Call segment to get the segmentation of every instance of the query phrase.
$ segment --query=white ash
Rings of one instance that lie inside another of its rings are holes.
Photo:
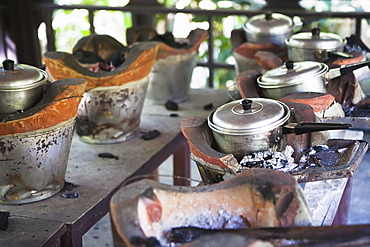
[[[288,145],[283,152],[270,152],[272,151],[257,152],[244,156],[240,163],[240,165],[247,169],[252,168],[264,168],[280,170],[286,172],[294,170],[298,165],[294,163],[294,159],[292,156],[295,150],[290,146]]]
[[[315,156],[321,152],[329,152],[329,147],[326,145],[317,145],[307,149],[302,150],[302,155],[300,159],[298,164],[294,162],[294,158],[292,157],[294,150],[291,146],[287,146],[283,152],[273,152],[269,151],[261,152],[256,152],[249,155],[244,156],[240,163],[242,170],[253,168],[263,168],[279,170],[285,172],[292,172],[301,170],[306,169],[312,167],[320,167],[322,166],[319,159]],[[336,152],[344,152],[345,150],[340,149]]]

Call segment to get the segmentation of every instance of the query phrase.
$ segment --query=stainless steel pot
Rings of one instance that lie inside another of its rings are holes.
[[[218,151],[229,154],[231,152],[239,161],[246,155],[254,152],[265,151],[282,151],[286,145],[283,135],[287,133],[303,134],[318,131],[336,129],[345,129],[351,126],[347,124],[307,123],[287,123],[290,116],[290,110],[286,104],[276,100],[264,98],[252,98],[233,101],[226,104],[213,111],[208,117],[208,125],[212,131]]]
[[[316,61],[320,62],[324,61],[327,57],[327,52],[343,52],[344,48],[347,43],[346,39],[342,38],[338,35],[331,33],[327,33],[321,32],[320,28],[314,28],[309,32],[303,32],[292,35],[289,39],[288,37],[285,42],[288,50],[288,59],[295,61]]]
[[[329,69],[327,65],[323,63],[311,61],[295,62],[291,61],[287,61],[284,65],[271,70],[257,78],[257,82],[265,97],[274,99],[278,99],[293,93],[304,92],[317,92],[326,93],[327,78],[325,76]]]
[[[313,92],[326,93],[329,79],[348,74],[356,70],[370,65],[370,61],[365,61],[341,66],[341,67],[331,69],[325,64],[320,62],[310,61],[293,62],[289,60],[284,65],[268,71],[264,74],[258,77],[257,80],[258,85],[261,89],[264,97],[275,99],[279,99],[293,93],[308,92]]]
[[[293,34],[295,30],[299,30],[301,26],[301,23],[294,23],[292,19],[288,16],[278,13],[274,13],[268,12],[266,13],[257,15],[250,18],[246,23],[243,28],[246,34],[247,41],[253,43],[264,44],[269,43],[276,44],[282,47],[286,47],[285,40]]]
[[[8,59],[3,61],[3,65],[0,69],[0,115],[15,114],[13,113],[21,112],[30,108],[40,101],[42,98],[44,90],[44,86],[47,80],[47,75],[45,71],[29,65],[21,64],[14,64],[14,61]]]

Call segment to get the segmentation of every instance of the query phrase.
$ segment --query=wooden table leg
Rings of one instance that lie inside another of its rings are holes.
[[[178,149],[173,155],[173,172],[175,177],[174,180],[174,185],[190,186],[190,180],[181,179],[176,177],[190,178],[191,177],[190,156],[190,149],[187,142],[183,136],[184,140],[182,144]]]
[[[333,223],[333,225],[346,225],[348,221],[348,217],[350,198],[352,186],[352,182],[353,178],[349,178],[347,182],[346,186],[343,192],[343,194],[336,213]]]

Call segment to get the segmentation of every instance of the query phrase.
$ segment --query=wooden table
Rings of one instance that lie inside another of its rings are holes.
[[[207,117],[211,110],[205,110],[203,106],[212,103],[215,108],[229,101],[229,97],[225,90],[195,89],[190,91],[190,99],[186,102],[179,104],[179,111],[167,111],[163,105],[155,105],[145,104],[140,125],[141,134],[136,138],[123,143],[99,145],[95,145],[83,143],[75,134],[73,138],[67,171],[65,180],[77,186],[72,191],[79,193],[79,198],[67,199],[63,198],[60,193],[45,200],[27,204],[17,205],[0,205],[0,211],[10,212],[9,227],[6,231],[0,231],[0,246],[21,246],[25,243],[29,246],[82,246],[82,236],[98,221],[109,212],[109,202],[111,197],[124,181],[133,177],[145,174],[149,174],[156,170],[170,155],[174,154],[174,175],[190,177],[190,162],[189,149],[180,129],[181,120],[186,117],[192,115]],[[143,133],[156,129],[162,134],[153,140],[145,141],[140,137]],[[98,157],[99,153],[107,153],[118,156],[118,160]],[[177,113],[178,117],[171,117],[170,113]],[[177,180],[177,184],[181,184],[184,180]]]
[[[192,115],[200,117],[207,117],[211,110],[205,110],[203,106],[212,103],[214,109],[230,100],[226,91],[209,89],[193,89],[190,93],[190,99],[186,102],[179,104],[179,111],[167,111],[163,105],[157,105],[145,104],[140,125],[141,134],[137,138],[122,143],[101,145],[84,144],[75,134],[73,138],[66,177],[66,181],[76,185],[73,191],[79,194],[79,198],[67,199],[63,198],[61,192],[54,196],[42,201],[20,205],[0,205],[0,211],[10,212],[9,225],[7,231],[0,231],[0,246],[82,246],[82,236],[98,221],[109,212],[109,202],[111,197],[121,186],[126,181],[141,175],[150,174],[158,168],[163,161],[173,154],[174,160],[174,175],[190,177],[190,162],[189,149],[180,129],[181,120],[186,117]],[[310,207],[313,212],[315,225],[331,225],[340,206],[340,200],[343,196],[348,179],[339,179],[332,182],[323,181],[321,182],[307,183],[304,189]],[[162,134],[154,140],[145,141],[141,138],[142,134],[155,129],[159,130]],[[98,157],[98,154],[106,152],[118,156],[118,160]],[[185,180],[175,180],[176,184],[183,184]],[[170,113],[177,113],[178,117],[171,117]]]

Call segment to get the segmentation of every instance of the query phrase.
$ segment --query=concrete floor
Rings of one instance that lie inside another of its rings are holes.
[[[370,158],[370,151],[368,151],[362,161],[353,178],[352,185],[348,224],[370,224]],[[113,243],[109,215],[106,215],[104,218],[91,228],[89,232],[83,237],[83,247],[114,247]],[[159,174],[170,175],[172,174],[172,160],[170,156],[159,169]],[[197,181],[201,181],[195,163],[192,162],[192,178]],[[165,177],[159,179],[161,182],[171,184],[171,178]],[[370,143],[370,132],[366,132],[364,138],[364,139]]]

